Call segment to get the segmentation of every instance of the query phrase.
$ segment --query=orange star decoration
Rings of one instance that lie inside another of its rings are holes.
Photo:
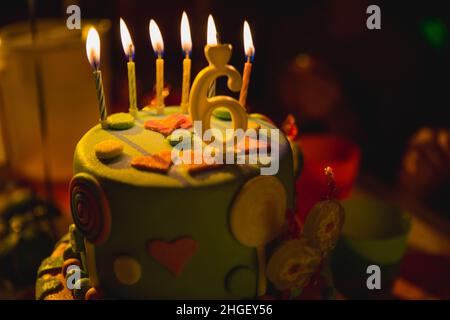
[[[191,127],[192,123],[191,119],[187,116],[182,114],[173,114],[163,119],[155,119],[147,120],[144,124],[144,128],[158,132],[159,132],[165,136],[169,135],[175,130],[180,128],[187,129]]]
[[[145,156],[138,156],[132,159],[131,166],[135,168],[140,170],[156,172],[163,173],[167,173],[172,163],[171,155],[171,151],[163,151],[157,154]]]

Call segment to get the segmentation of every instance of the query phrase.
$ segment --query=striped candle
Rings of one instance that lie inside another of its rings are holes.
[[[107,126],[107,114],[105,101],[103,85],[102,79],[102,75],[100,70],[95,70],[93,73],[95,81],[96,88],[98,101],[99,105],[100,118],[100,122],[102,126],[102,128],[106,128]]]
[[[86,43],[86,51],[89,62],[94,70],[93,72],[96,88],[100,114],[100,121],[102,128],[106,129],[108,127],[107,120],[107,113],[105,101],[103,85],[101,71],[99,70],[100,60],[100,40],[99,35],[95,28],[91,27],[88,32]]]

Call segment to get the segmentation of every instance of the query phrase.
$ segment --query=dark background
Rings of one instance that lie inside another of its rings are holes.
[[[196,0],[173,1],[103,0],[92,1],[82,0],[77,3],[81,8],[82,18],[110,18],[113,23],[111,55],[114,73],[112,103],[116,111],[127,109],[126,72],[118,25],[119,16],[123,17],[127,23],[135,42],[138,85],[138,97],[142,105],[146,104],[153,85],[154,65],[153,53],[148,34],[148,23],[151,17],[159,24],[165,42],[166,82],[173,88],[171,94],[175,101],[181,78],[181,52],[179,27],[182,11],[186,10],[189,16],[194,45],[193,56],[193,75],[204,66],[203,46],[206,40],[206,23],[208,14],[213,13],[221,40],[235,46],[231,63],[241,70],[244,62],[242,31],[243,20],[247,19],[251,25],[256,52],[248,101],[253,111],[267,114],[279,124],[289,112],[299,118],[300,132],[319,131],[330,131],[349,137],[361,145],[363,152],[363,170],[392,185],[397,177],[402,156],[409,138],[422,126],[449,128],[449,55],[448,36],[449,14],[446,10],[446,1],[381,1],[349,0],[245,1],[218,1]],[[4,2],[0,5],[0,26],[27,18],[27,3],[23,0]],[[66,17],[65,8],[74,1],[45,0],[36,2],[38,17]],[[372,3],[381,6],[382,30],[368,30],[366,26],[366,8]],[[306,72],[294,67],[301,53],[315,63],[313,69]],[[307,112],[304,105],[325,105],[324,110],[315,115]],[[308,88],[308,98],[302,97],[302,88]]]

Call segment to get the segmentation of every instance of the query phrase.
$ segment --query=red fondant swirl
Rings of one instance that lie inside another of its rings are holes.
[[[109,206],[102,189],[98,182],[92,177],[86,174],[79,174],[73,178],[70,185],[71,199],[71,206],[73,219],[75,224],[80,231],[86,238],[90,242],[97,244],[104,242],[108,237],[110,229],[110,215]]]

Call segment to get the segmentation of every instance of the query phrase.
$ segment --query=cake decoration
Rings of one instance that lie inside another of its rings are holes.
[[[81,233],[92,243],[99,244],[105,241],[109,235],[111,223],[111,215],[108,201],[103,192],[102,188],[95,178],[88,174],[84,173],[79,173],[72,178],[70,185],[71,202],[72,216],[75,224]]]
[[[53,274],[60,270],[63,264],[63,260],[62,257],[58,256],[56,257],[49,257],[44,260],[41,264],[39,268],[37,273],[38,277],[40,277],[45,274]]]
[[[214,110],[219,107],[227,107],[231,115],[234,129],[240,128],[245,131],[247,128],[247,114],[245,110],[236,99],[228,96],[216,96],[211,98],[207,98],[208,89],[215,79],[221,76],[228,77],[227,85],[230,90],[235,91],[239,91],[242,84],[242,80],[238,71],[233,67],[227,64],[231,58],[232,46],[224,43],[224,45],[205,46],[205,53],[209,66],[200,71],[193,83],[190,97],[189,112],[193,121],[202,121],[202,136],[211,126],[211,116]]]
[[[226,278],[226,285],[227,289],[234,297],[242,299],[248,299],[253,298],[256,294],[254,284],[257,280],[257,276],[254,270],[248,267],[240,266],[235,268],[230,271]]]
[[[116,113],[111,115],[107,117],[108,128],[112,130],[125,130],[130,128],[134,126],[135,119],[134,118],[131,114],[127,113],[119,112],[121,113]]]
[[[159,132],[165,136],[169,135],[175,130],[180,128],[187,129],[191,127],[192,123],[188,116],[179,113],[177,114],[172,114],[165,118],[161,119],[156,119],[148,120],[144,123],[144,127],[147,129]]]
[[[104,293],[102,289],[100,288],[92,287],[88,289],[85,295],[85,300],[100,300],[104,298]]]
[[[132,285],[139,281],[141,277],[142,269],[141,271],[141,266],[137,260],[132,257],[123,255],[125,256],[120,256],[115,259],[113,263],[113,267],[114,273],[117,279],[121,284],[128,285]]]
[[[147,250],[148,254],[156,261],[177,277],[181,275],[184,268],[198,250],[198,243],[193,239],[188,237],[184,237],[172,242],[165,242],[161,240],[153,240],[148,243]]]
[[[308,282],[314,273],[317,272],[322,257],[320,251],[310,245],[305,238],[301,238],[288,241],[282,244],[273,254],[269,260],[267,268],[267,275],[269,279],[278,290],[283,290],[296,288],[300,289],[309,283]]]
[[[162,173],[167,173],[172,165],[171,152],[169,151],[163,151],[157,154],[145,156],[139,156],[132,159],[131,164],[133,167],[140,170],[157,172]]]
[[[111,140],[106,140],[99,143],[95,145],[95,148],[94,148],[96,156],[101,160],[110,160],[116,158],[122,154],[123,153],[124,145],[123,143],[117,140],[115,140],[109,139]]]
[[[275,239],[281,232],[285,221],[286,199],[286,193],[284,188],[277,178],[270,176],[258,176],[248,181],[241,189],[233,203],[230,216],[230,224],[232,233],[239,242],[246,246],[257,248],[259,270],[258,291],[258,296],[264,295],[266,290],[265,259],[265,245]]]
[[[328,179],[328,191],[325,199],[316,203],[310,211],[306,219],[304,226],[304,235],[309,239],[311,243],[321,251],[323,255],[327,255],[336,245],[342,230],[344,223],[345,214],[342,206],[338,201],[334,200],[335,194],[337,192],[335,184],[333,169],[327,166],[324,171]]]
[[[90,281],[89,278],[83,277],[85,278],[82,278],[77,281],[76,282],[72,291],[72,293],[75,299],[79,300],[83,300],[85,297],[85,295],[87,292],[91,287]]]
[[[73,258],[71,258],[66,260],[63,263],[61,271],[63,275],[64,276],[66,277],[68,273],[70,267],[77,266],[82,269],[82,265],[79,259]]]
[[[47,296],[57,292],[63,289],[63,285],[59,279],[55,277],[51,277],[49,278],[38,278],[36,285],[36,290],[35,295],[37,300],[41,300]]]

